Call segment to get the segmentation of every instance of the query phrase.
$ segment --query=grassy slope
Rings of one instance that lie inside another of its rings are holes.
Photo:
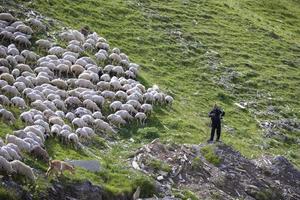
[[[173,141],[183,143],[204,143],[208,137],[209,131],[207,113],[215,101],[219,101],[227,113],[223,123],[236,131],[231,134],[224,132],[223,137],[224,142],[232,145],[248,157],[257,157],[263,153],[280,154],[285,155],[300,167],[299,144],[287,144],[264,138],[253,113],[255,110],[241,111],[233,104],[241,100],[250,101],[257,101],[257,109],[264,111],[271,105],[276,107],[279,114],[275,116],[257,116],[258,120],[271,119],[278,119],[282,117],[300,118],[300,92],[296,90],[300,85],[299,55],[300,51],[300,3],[294,0],[276,0],[272,1],[246,0],[236,0],[226,1],[218,0],[206,1],[188,0],[184,1],[178,0],[171,1],[123,0],[108,1],[92,0],[81,1],[75,0],[53,0],[49,1],[36,0],[25,4],[44,14],[62,22],[67,26],[78,29],[86,25],[107,39],[111,47],[118,47],[129,56],[132,61],[141,64],[142,68],[140,81],[149,86],[157,83],[162,89],[175,97],[175,104],[171,110],[165,109],[157,110],[148,124],[152,131],[157,132],[164,141]],[[130,149],[134,149],[142,143],[148,141],[141,135],[148,130],[124,129],[121,134],[128,137],[131,133],[138,143],[131,144],[121,140],[117,148],[106,154],[113,158],[127,157],[129,150],[123,144],[129,145]],[[228,77],[230,70],[239,72],[240,76],[233,79],[230,83],[234,83],[228,90],[216,83],[222,77]],[[297,137],[296,133],[287,132],[290,137]],[[218,52],[218,56],[213,56],[210,51]]]

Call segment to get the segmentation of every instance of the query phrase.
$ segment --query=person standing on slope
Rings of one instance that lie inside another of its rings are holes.
[[[215,104],[213,108],[209,113],[209,117],[211,118],[211,136],[208,142],[212,142],[214,138],[215,132],[216,130],[217,132],[217,136],[216,141],[218,142],[220,140],[221,130],[221,120],[222,118],[225,114],[225,112],[219,108],[217,104]]]

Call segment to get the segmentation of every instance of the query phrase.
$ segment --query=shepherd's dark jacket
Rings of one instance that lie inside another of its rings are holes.
[[[209,114],[210,119],[211,117],[212,122],[212,126],[217,127],[215,126],[220,126],[221,122],[221,118],[225,115],[225,112],[218,108],[214,108]]]

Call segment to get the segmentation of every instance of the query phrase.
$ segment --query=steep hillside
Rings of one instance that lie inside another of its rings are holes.
[[[246,188],[241,186],[235,191],[225,186],[228,180],[232,180],[231,185],[241,179],[248,184],[255,180],[255,185],[262,185],[261,192],[241,194],[251,196],[255,199],[264,199],[273,198],[281,184],[294,185],[281,176],[282,170],[278,175],[283,181],[278,185],[272,185],[275,179],[267,173],[284,163],[284,170],[295,173],[298,182],[299,173],[287,162],[293,163],[296,168],[300,168],[300,90],[300,3],[295,0],[272,1],[246,0],[241,1],[235,0],[228,1],[216,0],[208,1],[186,0],[165,1],[131,0],[102,1],[98,0],[57,0],[45,1],[41,0],[23,1],[10,1],[0,8],[5,11],[9,10],[21,19],[41,13],[42,20],[47,26],[47,34],[36,34],[33,39],[48,38],[63,46],[67,45],[57,37],[64,27],[79,30],[84,27],[96,32],[107,40],[111,48],[117,47],[127,54],[132,62],[141,64],[138,80],[148,88],[155,84],[175,99],[172,108],[156,106],[145,126],[123,126],[116,135],[104,135],[86,143],[86,147],[80,150],[67,146],[52,138],[46,141],[45,146],[51,158],[63,160],[96,160],[100,162],[100,171],[94,173],[78,167],[75,177],[67,173],[66,177],[48,179],[43,174],[47,169],[48,165],[34,159],[26,154],[24,162],[37,169],[38,177],[36,184],[24,188],[32,193],[35,198],[41,198],[40,194],[42,190],[45,199],[68,193],[81,187],[90,190],[105,191],[103,198],[109,196],[116,199],[129,199],[139,185],[142,189],[142,197],[150,197],[157,189],[154,180],[160,176],[162,171],[173,175],[172,166],[162,158],[154,158],[143,164],[150,167],[150,171],[133,169],[131,165],[144,145],[156,138],[169,147],[167,152],[173,155],[174,148],[186,148],[181,144],[188,144],[188,150],[182,153],[189,155],[200,144],[201,151],[189,157],[192,168],[187,170],[188,177],[200,170],[203,174],[186,184],[176,180],[172,189],[168,188],[163,193],[185,199],[209,198],[224,199],[237,198]],[[210,131],[208,113],[216,101],[225,111],[222,139],[224,145],[205,145]],[[3,139],[6,134],[26,126],[18,119],[17,123],[12,125],[0,121],[0,135]],[[220,178],[216,180],[204,181],[207,187],[216,187],[211,195],[204,192],[205,188],[199,188],[196,183],[213,175],[215,172]],[[102,187],[96,189],[87,184],[71,186],[75,182],[88,180]],[[247,179],[247,173],[254,177],[263,176],[267,178],[267,183],[251,178]],[[22,112],[14,107],[9,107],[16,117]],[[264,167],[259,164],[261,158],[272,164]],[[30,49],[41,55],[45,55],[34,46]],[[242,164],[229,168],[230,162],[239,162]],[[239,178],[227,179],[232,171]],[[269,158],[276,155],[287,157],[288,161],[283,158]],[[16,179],[19,184],[25,183],[22,179]],[[252,172],[255,166],[260,168],[257,172]],[[165,187],[173,183],[166,180]],[[254,159],[255,164],[246,159]],[[221,175],[225,168],[226,175]],[[239,175],[241,166],[243,171]],[[207,175],[212,170],[212,175]]]
[[[134,61],[142,65],[142,81],[149,85],[158,84],[166,91],[175,96],[176,101],[171,112],[160,111],[155,113],[148,127],[156,127],[161,138],[166,141],[170,140],[185,143],[200,143],[206,141],[209,131],[207,113],[212,106],[214,102],[219,102],[226,111],[224,132],[223,138],[224,142],[232,145],[246,156],[255,157],[263,153],[280,154],[286,156],[299,166],[299,118],[300,108],[298,99],[300,94],[297,89],[300,83],[299,78],[299,22],[300,4],[296,1],[269,1],[264,3],[258,1],[119,1],[112,2],[91,0],[87,1],[56,1],[33,1],[27,5],[67,25],[76,28],[87,26],[105,37],[112,45],[120,48]],[[265,122],[279,123],[274,125],[280,130],[266,130],[260,127],[260,123]],[[280,125],[286,119],[294,120],[295,124]],[[246,106],[246,110],[240,110],[234,103],[236,102]]]

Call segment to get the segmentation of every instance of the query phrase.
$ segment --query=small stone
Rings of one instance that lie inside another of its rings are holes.
[[[158,176],[157,179],[159,181],[163,180],[165,178],[162,176]]]

